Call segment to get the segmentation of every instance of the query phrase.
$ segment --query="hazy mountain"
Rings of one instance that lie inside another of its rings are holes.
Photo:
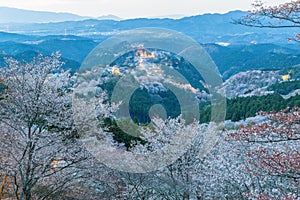
[[[170,19],[180,19],[185,17],[185,15],[179,14],[175,14],[171,15],[162,15],[160,16],[148,17],[154,19],[156,18],[163,19],[167,18]]]
[[[69,13],[53,12],[39,11],[35,11],[19,9],[6,7],[0,7],[0,23],[43,23],[52,22],[71,21],[75,21],[82,20],[90,18],[88,17],[84,17],[77,15]]]
[[[56,22],[73,21],[77,21],[89,19],[92,19],[93,17],[82,16],[70,13],[60,12],[35,11],[21,9],[5,7],[0,7],[0,23],[6,24],[13,23],[26,23],[24,24],[33,23],[43,23]],[[122,19],[121,18],[117,16],[113,15],[104,15],[97,18],[99,20],[114,20],[118,21]]]
[[[292,28],[282,29],[261,29],[234,24],[232,23],[234,19],[238,19],[247,14],[247,12],[239,11],[233,11],[225,14],[206,14],[182,18],[180,19],[160,19],[156,18],[152,19],[145,18],[122,20],[103,20],[91,19],[80,21],[69,21],[54,23],[30,24],[11,24],[9,28],[11,32],[33,35],[59,35],[63,34],[84,36],[95,40],[100,41],[121,31],[145,27],[155,27],[171,29],[181,32],[191,37],[200,43],[214,43],[230,45],[230,44],[271,43],[276,43],[287,44],[292,43],[285,38],[293,37],[298,31]],[[6,31],[5,26],[0,24],[0,30]],[[108,18],[115,18],[112,16],[108,16]]]
[[[118,21],[123,19],[119,17],[114,15],[104,15],[99,17],[96,19],[101,20],[113,20]]]

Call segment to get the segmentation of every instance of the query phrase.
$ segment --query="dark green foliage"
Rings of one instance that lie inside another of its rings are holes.
[[[180,106],[178,101],[176,97],[170,90],[166,91],[161,91],[156,94],[149,94],[147,90],[145,89],[137,89],[133,94],[130,100],[130,111],[131,119],[137,118],[138,119],[138,123],[143,124],[149,123],[151,120],[149,114],[148,114],[151,107],[156,104],[160,104],[164,107],[165,111],[166,109],[167,117],[176,117],[181,114],[180,113]]]
[[[251,117],[255,116],[257,112],[262,111],[271,111],[273,110],[278,111],[286,107],[287,101],[283,99],[280,95],[274,94],[276,95],[269,95],[260,97],[256,96],[250,97],[243,97],[230,100],[228,100],[227,109],[226,119],[231,119],[232,121],[236,121],[250,117]]]
[[[1,83],[0,84],[0,94],[2,94],[3,93],[6,88],[7,90],[7,86]]]
[[[279,82],[278,82],[274,84],[267,88],[269,91],[273,91],[278,94],[285,95],[286,95],[295,90],[300,89],[300,80],[298,80],[296,81]]]
[[[260,111],[279,111],[287,107],[300,106],[300,96],[298,95],[292,97],[288,99],[283,99],[280,95],[276,94],[271,94],[273,95],[261,96],[244,97],[240,97],[233,99],[228,99],[227,101],[226,120],[238,121],[249,117],[253,117]],[[200,106],[200,123],[210,122],[211,108],[209,103],[201,103]]]
[[[296,95],[288,99],[287,106],[292,107],[296,106],[300,107],[300,95]]]
[[[201,103],[199,104],[200,118],[200,122],[203,123],[209,122],[211,119],[211,106],[210,102],[203,102],[205,103]]]
[[[138,141],[142,144],[145,144],[146,142],[146,141],[141,139],[138,137],[136,137],[129,135],[120,129],[117,124],[115,120],[114,119],[106,118],[105,118],[102,123],[102,127],[107,127],[107,132],[108,132],[112,133],[114,141],[118,142],[119,143],[124,143],[126,148],[129,149],[132,147],[132,143]]]

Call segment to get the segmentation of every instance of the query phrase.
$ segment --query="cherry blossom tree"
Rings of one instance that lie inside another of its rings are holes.
[[[265,6],[265,4],[260,1],[256,1],[256,2],[252,4],[254,8],[249,14],[245,16],[241,19],[235,21],[235,23],[253,27],[266,28],[300,28],[300,1],[296,0],[275,6]],[[295,38],[287,38],[290,40],[295,40],[300,41],[300,34],[296,34]]]
[[[152,172],[141,174],[135,174],[127,173],[122,177],[127,188],[124,192],[125,197],[129,199],[196,199],[202,197],[201,193],[200,180],[202,181],[203,173],[202,175],[203,158],[202,156],[214,146],[208,146],[210,147],[205,146],[206,139],[205,134],[210,134],[209,130],[217,131],[216,138],[222,129],[216,123],[206,124],[200,124],[197,122],[187,125],[181,117],[177,118],[164,120],[157,118],[152,119],[153,127],[149,128],[144,128],[140,131],[143,137],[148,143],[144,144],[137,143],[129,150],[135,153],[147,155],[149,153],[158,151],[171,141],[171,139],[176,133],[185,132],[192,134],[196,134],[191,146],[187,148],[185,153],[172,163],[158,170]]]
[[[61,192],[77,180],[82,176],[77,167],[86,159],[85,153],[79,144],[76,138],[76,130],[73,128],[71,102],[71,92],[70,90],[72,82],[69,72],[60,69],[61,64],[58,53],[51,56],[47,57],[41,55],[37,57],[30,63],[22,63],[10,58],[7,59],[7,67],[1,68],[1,79],[6,88],[0,102],[0,127],[1,171],[7,179],[5,188],[8,188],[13,191],[12,197],[20,200],[41,199],[49,198],[55,193]]]
[[[260,124],[253,123],[248,126],[241,126],[237,132],[230,134],[236,141],[241,141],[248,144],[251,144],[249,151],[244,154],[246,158],[245,169],[251,173],[253,177],[255,177],[259,180],[256,184],[255,189],[251,193],[245,194],[248,198],[271,199],[277,198],[284,199],[297,199],[300,195],[300,183],[300,153],[299,149],[300,141],[300,110],[299,106],[294,108],[288,108],[277,113],[273,112],[269,113],[261,112],[260,115],[267,116],[268,120]]]

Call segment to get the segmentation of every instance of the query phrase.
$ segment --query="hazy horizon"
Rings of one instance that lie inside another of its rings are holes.
[[[236,10],[241,10],[246,11],[251,9],[251,5],[255,0],[244,0],[246,1],[231,0],[220,2],[217,0],[211,0],[208,2],[204,2],[197,0],[188,0],[184,1],[174,0],[166,0],[162,1],[156,0],[149,1],[141,0],[130,0],[126,1],[116,0],[88,0],[84,1],[74,0],[60,0],[44,1],[30,0],[26,1],[26,4],[21,4],[19,0],[12,0],[10,1],[0,0],[0,7],[6,7],[37,11],[61,12],[74,14],[89,17],[97,17],[107,15],[114,15],[124,19],[136,18],[167,17],[178,18],[180,17],[196,15],[208,13],[225,13]],[[273,0],[264,1],[270,5],[275,5],[286,2],[288,0],[281,0],[279,1]]]

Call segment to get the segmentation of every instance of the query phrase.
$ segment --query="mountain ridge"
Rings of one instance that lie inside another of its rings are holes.
[[[39,11],[35,11],[23,9],[8,7],[0,7],[0,23],[46,23],[51,22],[68,21],[72,20],[76,21],[86,19],[89,17],[85,17],[65,12],[59,12]]]
[[[237,10],[222,14],[205,14],[186,17],[179,19],[174,19],[166,18],[162,19],[156,18],[141,18],[121,20],[115,20],[107,19],[103,20],[93,19],[85,19],[78,21],[71,21],[44,23],[10,24],[9,27],[9,31],[5,25],[0,23],[0,31],[7,31],[12,33],[19,33],[29,35],[45,36],[46,35],[73,35],[91,38],[94,40],[101,41],[122,31],[130,30],[139,28],[150,27],[154,27],[175,30],[193,38],[193,39],[202,44],[212,43],[229,44],[234,44],[281,43],[290,44],[294,42],[285,39],[295,35],[295,29],[290,28],[286,29],[271,29],[260,29],[233,24],[234,19],[238,19],[247,14],[247,12]]]
[[[63,12],[41,11],[36,11],[32,10],[15,8],[9,7],[0,6],[0,23],[4,24],[17,23],[47,23],[54,22],[75,21],[79,21],[87,19],[93,19],[104,20],[109,19],[116,20],[120,20],[122,19],[117,16],[113,15],[105,15],[97,17],[83,16],[80,15],[67,12]]]
[[[43,23],[73,21],[78,21],[90,19],[103,20],[111,20],[118,21],[122,20],[143,19],[166,19],[179,20],[183,19],[197,16],[214,15],[223,15],[230,14],[236,12],[242,13],[246,11],[237,10],[229,11],[226,13],[207,13],[187,16],[183,15],[175,14],[173,15],[159,16],[143,17],[124,19],[118,16],[110,14],[106,14],[101,16],[96,17],[88,16],[84,16],[76,14],[69,12],[61,12],[45,11],[25,9],[16,8],[3,6],[0,6],[0,24],[19,23]]]

